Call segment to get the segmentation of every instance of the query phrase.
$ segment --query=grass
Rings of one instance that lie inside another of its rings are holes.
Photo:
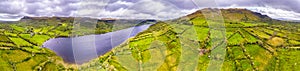
[[[58,30],[54,30],[50,33],[53,33],[57,34],[61,36],[69,36],[70,35],[70,31],[66,31],[66,32]],[[54,35],[55,34],[53,34],[53,35]]]
[[[236,28],[226,28],[226,37],[228,40],[230,36],[231,36],[237,31]]]
[[[180,39],[187,39],[197,41],[200,39],[200,41],[202,41],[203,42],[205,38],[206,35],[207,37],[207,33],[204,33],[206,32],[204,31],[209,32],[204,29],[203,28],[203,32],[197,33],[199,31],[197,31],[191,27],[191,28],[185,30],[184,34],[183,32],[182,35],[181,34]],[[175,36],[171,36],[175,34],[170,34],[165,36],[169,36],[171,40],[172,39],[176,39],[176,37]]]
[[[243,27],[244,25],[237,23],[225,23],[225,26],[228,27]]]
[[[245,56],[242,48],[241,47],[233,46],[235,47],[230,47],[230,49],[232,52],[233,53],[229,55],[230,58],[237,59],[242,59],[247,57]]]
[[[198,65],[197,70],[202,71],[206,70],[208,66],[210,61],[209,54],[205,54],[205,55],[199,57]]]
[[[32,31],[35,33],[40,33],[41,30],[42,32],[42,28],[37,28]]]
[[[35,62],[41,63],[48,60],[48,57],[45,57],[48,55],[40,54],[36,54],[33,58]]]
[[[34,61],[36,60],[31,59],[25,62],[20,63],[16,65],[17,69],[17,71],[32,71],[37,64],[38,66],[38,62]]]
[[[2,51],[2,52],[1,56],[7,60],[10,61],[15,62],[19,62],[31,56],[31,54],[20,50],[12,50],[14,51],[10,50],[12,51]]]
[[[193,22],[194,25],[199,26],[208,26],[208,24],[207,24],[205,19],[201,18],[195,18],[190,21]]]
[[[257,24],[251,23],[239,22],[246,27],[253,27],[259,25]]]
[[[234,61],[230,60],[226,61],[224,61],[223,65],[221,70],[224,71],[234,71],[236,66],[235,67]]]
[[[56,29],[52,29],[56,26],[54,25],[45,25],[45,23],[37,25],[35,24],[31,24],[32,23],[37,23],[35,22],[29,22],[31,23],[29,24],[21,22],[20,24],[0,24],[0,31],[1,31],[0,36],[0,48],[1,46],[0,53],[0,70],[3,71],[13,71],[13,67],[18,71],[33,71],[33,69],[37,69],[37,67],[41,67],[45,71],[49,71],[45,69],[48,69],[52,71],[56,71],[65,70],[64,68],[69,66],[67,65],[59,65],[63,60],[57,56],[54,52],[48,50],[40,47],[44,42],[50,38],[52,38],[55,36],[49,36],[51,32],[49,34],[48,31],[55,31],[52,35],[57,34],[57,36],[64,35],[65,35],[70,32],[70,29],[62,29],[67,25],[62,25],[63,27],[59,27]],[[31,31],[29,31],[27,27],[31,27],[33,28],[32,32],[36,34],[34,36],[30,36]],[[53,64],[43,66],[45,61],[49,61]],[[57,70],[50,68],[53,66],[59,68],[59,70]],[[68,69],[77,69],[72,67]],[[1,49],[3,48],[11,48],[9,49]],[[9,25],[7,26],[1,26],[2,25]]]
[[[197,33],[198,39],[203,42],[208,36],[209,28],[199,27],[194,27],[194,28]]]
[[[194,26],[180,24],[170,24],[170,25],[173,29],[172,30],[177,33],[181,33],[182,32],[186,29],[189,29],[193,27]]]
[[[30,47],[23,47],[21,48],[29,52],[36,53],[43,52],[40,47],[34,46]]]
[[[254,34],[258,36],[260,38],[264,39],[268,39],[272,36],[266,34],[266,33],[256,30],[248,28],[245,29],[252,34]]]
[[[12,67],[7,60],[3,59],[3,57],[0,57],[0,69],[3,71],[13,71],[13,68]]]
[[[227,39],[235,33],[236,32],[226,32],[226,37]]]
[[[237,70],[243,70],[248,71],[252,71],[253,69],[251,65],[249,60],[237,60],[236,62],[237,66]]]
[[[17,34],[6,31],[3,33],[8,36],[15,37],[17,37]]]
[[[121,63],[116,62],[118,61],[112,60],[108,62],[110,63],[109,64],[113,65],[115,69],[122,71],[125,71],[127,69],[125,68],[121,65],[119,64]]]
[[[7,47],[14,47],[15,45],[13,43],[1,42],[0,41],[0,46]]]
[[[42,68],[42,71],[59,71],[59,70],[56,66],[56,64],[52,63],[48,63],[45,65],[46,66]]]
[[[246,45],[245,48],[247,51],[245,52],[250,53],[248,54],[252,57],[255,64],[253,64],[257,67],[258,67],[259,70],[264,70],[269,63],[270,59],[271,61],[272,55],[272,54],[266,50],[262,47],[261,47],[258,45]]]
[[[0,42],[10,42],[10,39],[7,37],[3,35],[0,35]]]
[[[263,31],[267,33],[272,35],[276,35],[281,37],[285,37],[285,34],[272,30],[264,28],[260,28],[262,32]]]
[[[35,44],[40,45],[41,45],[50,38],[49,36],[45,35],[36,35],[32,36],[29,34],[20,34],[21,37],[26,39]]]
[[[243,35],[245,38],[244,39],[248,42],[252,43],[257,41],[257,37],[256,39],[255,36],[253,36],[247,32],[243,30],[241,31]]]
[[[34,70],[36,66],[37,66],[41,63],[47,60],[47,59],[48,58],[43,55],[37,55],[33,57],[27,61],[20,63],[15,66],[17,66],[17,70],[20,71],[25,71],[23,70],[27,71],[31,71]]]
[[[14,25],[11,25],[10,27],[19,32],[24,32],[28,29],[25,29],[25,28]]]
[[[25,46],[31,46],[33,45],[28,42],[20,38],[16,38],[10,37],[10,38],[16,45],[20,47]]]
[[[299,35],[295,34],[287,34],[288,38],[291,39],[296,40],[300,40]]]
[[[228,44],[231,45],[237,45],[243,43],[245,41],[243,37],[238,33],[236,33],[232,35],[233,36],[228,39]]]
[[[283,49],[278,50],[280,51],[279,58],[279,64],[278,69],[287,71],[298,70],[300,69],[300,66],[297,64],[300,64],[299,60],[300,61],[299,57],[300,57],[299,53],[300,55],[300,51],[297,50]]]
[[[133,58],[131,54],[125,54],[129,52],[125,51],[123,52],[119,52],[121,53],[125,53],[122,55],[116,55],[117,60],[116,58],[116,60],[121,64],[119,65],[125,66],[127,70],[138,70],[137,66],[138,68],[138,61],[137,61]],[[97,62],[101,62],[99,63],[104,64],[104,60],[105,56],[101,56],[101,58],[98,58],[102,60],[98,60]]]
[[[146,70],[154,70],[160,67],[160,64],[161,66],[163,62],[164,64],[165,57],[167,53],[165,52],[167,48],[165,48],[167,47],[162,44],[164,43],[161,43],[157,41],[157,42],[152,43],[150,46],[150,48],[154,48],[149,50],[151,55],[151,57],[149,61],[144,63],[143,64],[143,69]]]
[[[300,45],[300,42],[295,40],[289,40],[288,43],[291,44]]]
[[[44,33],[48,33],[48,31],[49,31],[53,28],[55,27],[53,26],[49,26],[47,27],[41,28],[43,29],[39,32]]]

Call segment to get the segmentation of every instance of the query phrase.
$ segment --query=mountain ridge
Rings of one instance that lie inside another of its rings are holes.
[[[203,12],[214,12],[214,11],[216,12],[221,11],[221,13],[220,13],[225,21],[237,22],[240,21],[246,21],[251,22],[249,21],[256,22],[264,22],[274,20],[276,19],[273,19],[266,15],[262,15],[261,13],[251,11],[247,9],[239,8],[233,8],[225,9],[209,8],[206,8],[202,9],[187,15],[183,17],[180,18],[187,18],[192,19],[197,17],[204,18],[206,17],[203,14]]]
[[[186,18],[191,19],[196,18],[196,17],[205,19],[205,17],[202,12],[207,11],[213,12],[214,11],[221,11],[222,16],[226,23],[227,22],[237,22],[241,21],[248,22],[283,22],[281,23],[288,22],[300,22],[300,21],[295,21],[291,20],[289,21],[281,19],[274,19],[268,16],[269,15],[264,15],[260,13],[252,11],[247,9],[241,8],[230,8],[226,9],[212,8],[203,8],[205,9],[200,9],[190,14],[184,15],[186,16],[179,17],[179,19],[183,19]],[[69,20],[76,20],[74,19],[79,18],[94,19],[100,21],[107,21],[124,20],[131,20],[129,19],[108,18],[99,18],[81,17],[61,17],[57,16],[49,17],[38,17],[24,16],[24,17],[19,20],[19,21],[28,20],[60,20],[64,21]],[[144,19],[130,19],[133,20],[146,20]],[[156,19],[146,19],[149,20],[158,20]],[[4,20],[3,22],[5,22]]]

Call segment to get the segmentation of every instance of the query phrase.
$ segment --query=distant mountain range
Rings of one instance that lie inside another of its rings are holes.
[[[205,19],[205,15],[203,15],[205,11],[210,10],[210,12],[217,11],[215,12],[220,11],[221,11],[222,16],[225,22],[261,22],[272,23],[270,24],[275,23],[299,23],[300,21],[294,20],[278,19],[274,19],[266,15],[246,9],[236,8],[224,9],[208,8],[204,8],[206,9],[202,9],[188,15],[180,18],[178,19],[188,19],[201,18]]]
[[[220,9],[220,10],[209,8],[204,8],[206,9],[202,9],[195,12],[184,17],[182,18],[190,18],[190,19],[198,17],[202,18],[206,18],[205,17],[202,12],[204,12],[206,10],[210,10],[210,12],[215,11],[221,11],[222,16],[225,21],[258,21],[256,22],[260,21],[258,22],[265,21],[269,21],[273,19],[269,17],[270,16],[260,14],[260,13],[255,12],[245,9],[232,8],[230,9]]]
[[[273,19],[266,15],[262,15],[261,13],[251,11],[247,9],[232,8],[230,9],[220,9],[208,8],[204,8],[206,9],[202,9],[190,14],[180,18],[187,18],[192,19],[197,17],[200,18],[205,18],[202,12],[206,10],[210,10],[221,11],[222,16],[225,21],[228,22],[238,22],[242,21],[255,22],[269,22],[267,23],[274,22],[283,22],[283,21],[287,22],[287,20],[283,18],[281,19]],[[28,20],[49,20],[64,21],[72,21],[78,18],[72,17],[35,17],[23,16],[25,17],[21,18],[21,21]],[[107,22],[112,22],[118,20],[142,20],[155,21],[157,20],[151,19],[125,19],[107,18],[103,18],[99,19],[95,18],[81,17],[77,17],[80,18],[93,19],[95,20]],[[288,22],[300,22],[299,20],[288,20]],[[5,22],[7,21],[3,21],[1,22]],[[10,20],[9,22],[11,22]]]

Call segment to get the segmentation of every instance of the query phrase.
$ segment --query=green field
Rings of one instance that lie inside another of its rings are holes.
[[[212,50],[212,44],[210,43],[211,39],[205,39],[212,34],[209,33],[210,29],[204,26],[178,25],[174,25],[167,23],[157,23],[147,30],[143,32],[139,35],[131,39],[125,44],[121,46],[116,48],[110,53],[105,55],[111,56],[111,58],[103,57],[98,57],[100,58],[93,61],[99,61],[100,63],[98,66],[104,66],[103,68],[106,70],[110,70],[114,69],[121,70],[124,68],[128,70],[133,70],[138,69],[130,66],[133,65],[139,69],[148,70],[148,69],[142,66],[153,63],[153,70],[163,71],[166,70],[188,70],[181,67],[181,61],[187,60],[187,59],[191,61],[194,58],[189,58],[185,59],[180,57],[180,55],[187,54],[193,54],[183,50],[187,48],[192,49],[198,49],[197,52],[195,63],[191,63],[191,66],[196,66],[190,68],[193,70],[197,70],[201,71],[209,69],[211,59],[209,59],[211,52],[198,53],[200,48],[202,50]],[[270,26],[270,27],[275,25],[258,24],[253,25],[248,23],[236,23],[237,27],[232,27],[235,25],[224,25],[229,27],[226,28],[227,44],[225,60],[222,64],[221,71],[244,70],[249,71],[256,70],[260,71],[271,70],[281,70],[286,71],[293,70],[297,70],[297,63],[292,61],[297,61],[299,56],[295,55],[298,52],[299,42],[294,36],[288,36],[289,34],[293,34],[298,32],[277,32],[271,29],[264,29],[264,27]],[[155,49],[150,46],[158,41],[162,45],[157,47],[166,48],[165,53],[165,58],[163,61],[159,60],[154,61],[148,61],[154,58],[159,58],[162,54],[150,54],[152,53],[148,50]],[[94,64],[94,62],[90,62],[82,66],[83,70],[86,69],[90,69],[86,66],[93,67],[89,64]],[[117,65],[105,62],[111,60],[117,62]],[[188,29],[195,29],[192,34]],[[278,39],[283,39],[283,42],[276,40]],[[119,54],[117,53],[132,53],[130,54]],[[275,32],[278,34],[270,34]],[[108,63],[109,67],[105,67]],[[188,48],[190,47],[197,47],[195,48]],[[229,22],[224,24],[230,24]],[[189,39],[183,39],[187,37]],[[129,64],[126,64],[128,60]],[[186,66],[190,66],[187,63]],[[198,46],[193,46],[196,44]],[[186,36],[186,34],[190,34]],[[124,57],[128,57],[124,59]],[[123,66],[120,68],[119,66]],[[280,25],[282,24],[275,24]]]
[[[65,65],[68,63],[63,63],[62,59],[49,49],[43,48],[41,46],[44,42],[51,38],[53,38],[60,35],[55,35],[48,32],[56,31],[63,32],[65,31],[59,31],[62,29],[52,29],[52,31],[48,31],[52,28],[57,26],[53,25],[48,27],[39,27],[35,26],[34,30],[32,32],[28,30],[28,27],[32,27],[30,26],[24,27],[26,25],[22,24],[13,24],[9,27],[5,27],[6,28],[11,28],[9,29],[5,29],[3,33],[4,34],[0,34],[0,70],[5,71],[36,71],[40,70],[47,71],[52,71],[69,70],[73,70],[76,68],[74,67],[70,67],[69,65]],[[69,34],[63,34],[60,36],[69,36]],[[1,25],[9,25],[7,24],[0,24]],[[4,27],[0,27],[0,28],[4,28]],[[42,25],[41,25],[39,26],[44,26]],[[63,26],[68,26],[66,25],[65,25]],[[31,34],[35,33],[34,34],[34,35]],[[66,64],[64,65],[61,64]]]
[[[46,48],[42,48],[42,44],[46,41],[52,38],[75,36],[71,34],[74,33],[78,36],[93,34],[101,34],[126,28],[135,24],[124,24],[120,23],[121,26],[114,28],[112,23],[98,22],[94,28],[84,26],[78,29],[86,29],[84,30],[74,30],[73,22],[64,20],[33,20],[25,22],[21,21],[21,22],[11,24],[1,23],[0,26],[0,70],[3,71],[79,71],[77,70],[86,71],[203,71],[210,70],[233,71],[295,71],[300,70],[300,28],[300,24],[296,22],[291,22],[272,20],[261,18],[247,11],[242,10],[236,12],[243,12],[246,14],[234,13],[226,11],[222,12],[224,17],[224,22],[216,22],[208,20],[200,14],[186,16],[185,19],[178,19],[170,21],[160,21],[154,24],[144,31],[135,36],[130,38],[125,42],[114,48],[109,52],[81,65],[72,64],[64,62],[62,58],[58,56],[52,51]],[[225,26],[223,27],[215,27],[218,26]]]

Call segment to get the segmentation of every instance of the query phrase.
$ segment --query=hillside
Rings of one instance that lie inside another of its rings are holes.
[[[31,71],[37,71],[41,70],[46,71],[76,71],[80,70],[87,71],[99,70],[108,71],[156,71],[195,71],[215,70],[230,71],[249,71],[253,70],[266,71],[274,71],[278,70],[283,71],[300,70],[300,49],[300,24],[296,24],[291,22],[281,21],[272,19],[267,16],[244,9],[220,9],[225,22],[216,22],[206,19],[202,13],[204,9],[180,18],[168,21],[162,21],[158,22],[136,36],[129,39],[125,42],[104,55],[89,62],[82,65],[77,65],[63,62],[62,58],[58,56],[52,51],[41,46],[48,39],[60,37],[70,37],[72,32],[74,32],[74,25],[73,27],[74,18],[70,17],[24,17],[21,21],[9,23],[0,23],[0,70],[7,71],[22,71],[26,70]],[[115,21],[115,19],[106,18],[108,19],[98,19],[93,29],[88,25],[83,25],[81,29],[89,29],[80,31],[79,31],[78,35],[98,34],[106,33],[137,24],[136,22],[142,22],[139,24],[147,24],[147,22],[152,22],[157,20],[131,20]],[[112,23],[123,24],[119,28],[114,28]],[[224,27],[218,28],[212,26],[212,24],[216,24]]]
[[[127,70],[131,71],[140,70],[150,71],[154,70],[163,71],[175,71],[179,70],[188,71],[198,70],[196,71],[215,70],[229,71],[242,70],[250,70],[269,71],[280,70],[287,71],[300,69],[299,61],[300,54],[299,56],[300,39],[298,38],[300,34],[299,30],[300,24],[292,24],[288,23],[276,24],[271,24],[265,21],[270,19],[269,17],[243,9],[221,9],[226,22],[224,23],[225,29],[224,34],[226,34],[225,41],[217,42],[214,38],[218,38],[218,36],[213,36],[218,30],[209,27],[209,25],[202,14],[200,10],[192,14],[185,16],[188,18],[187,22],[178,22],[178,20],[174,20],[171,22],[160,22],[150,27],[149,29],[130,39],[126,42],[108,53],[88,63],[81,66],[80,68],[84,70],[89,70],[98,69],[101,65],[100,69],[109,70]],[[246,15],[248,17],[248,21],[243,21]]]
[[[103,19],[92,19],[86,18],[80,19],[82,18],[64,17],[25,17],[19,21],[13,22],[0,22],[0,70],[5,71],[41,71],[39,70],[48,71],[77,71],[78,69],[76,65],[77,64],[64,62],[64,60],[53,51],[42,46],[44,42],[50,39],[65,37],[71,37],[74,32],[76,32],[75,34],[80,36],[92,34],[101,34],[119,30],[130,27],[133,25],[143,24],[147,24],[152,23],[157,21],[155,20],[133,20],[135,19],[130,20],[124,19],[125,20]],[[74,30],[74,21],[78,21],[80,20],[82,24],[77,29],[80,30]],[[97,22],[90,24],[86,23],[86,19],[88,20],[97,21]]]
[[[218,12],[216,11],[221,11],[222,16],[226,22],[264,22],[271,21],[272,19],[266,15],[263,15],[259,13],[255,12],[245,9],[233,8],[229,8],[231,9],[218,9],[214,11]],[[205,17],[202,12],[203,12],[207,10],[213,11],[215,9],[211,8],[204,8],[206,9],[199,10],[195,12],[184,17],[182,18],[187,18],[191,19],[199,17],[204,18],[205,18]]]

